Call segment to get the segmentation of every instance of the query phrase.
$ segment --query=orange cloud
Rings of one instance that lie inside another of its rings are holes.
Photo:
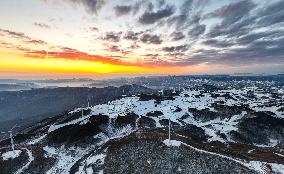
[[[31,51],[24,53],[25,58],[26,57],[35,58],[56,58],[74,60],[82,60],[86,61],[99,62],[112,64],[119,65],[130,65],[129,63],[123,62],[121,60],[113,58],[105,57],[97,55],[93,55],[73,49],[69,48],[64,48],[60,51],[49,51],[41,50]]]

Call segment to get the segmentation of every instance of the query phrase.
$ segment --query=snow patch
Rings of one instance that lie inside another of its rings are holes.
[[[284,157],[284,155],[278,153],[274,153],[279,156]]]
[[[22,151],[20,150],[15,150],[13,151],[9,151],[2,154],[2,158],[5,162],[5,160],[14,159],[20,156],[20,155]]]
[[[86,159],[85,162],[81,163],[82,164],[79,168],[79,170],[74,174],[80,174],[85,173],[85,171],[88,173],[86,174],[92,174],[93,172],[93,171],[92,167],[90,167],[86,168],[86,167],[92,164],[104,165],[104,161],[106,156],[105,154],[96,154],[98,155],[91,156]],[[103,173],[103,170],[102,170],[98,173]],[[86,169],[85,168],[87,169],[85,170]]]
[[[252,168],[256,171],[262,174],[266,174],[264,166],[262,162],[258,161],[251,161],[247,164],[244,165],[251,168]]]
[[[57,148],[45,146],[43,149],[47,152],[47,155],[55,158],[58,159],[57,163],[48,171],[45,173],[48,174],[69,173],[70,169],[78,159],[82,158],[85,154],[89,153],[94,147],[95,146],[91,146],[87,148],[78,148],[74,147],[66,148],[63,146],[62,146],[59,148]]]
[[[133,131],[134,133],[135,129],[133,129],[131,125],[128,125],[121,128],[117,129],[112,128],[114,127],[109,127],[108,132],[110,139],[115,139],[124,137],[130,135]]]
[[[95,163],[104,164],[104,160],[106,156],[105,154],[99,154],[94,156],[93,156],[87,159],[87,165]]]
[[[89,174],[93,174],[94,172],[92,168],[93,167],[90,167],[86,169],[86,173]]]
[[[32,140],[26,144],[30,145],[33,145],[38,143],[43,140],[46,136],[47,135],[42,135],[44,136],[41,136]]]
[[[282,164],[272,163],[268,163],[271,167],[273,171],[273,172],[278,173],[284,173],[284,165]]]
[[[181,142],[176,140],[171,140],[167,139],[163,141],[164,144],[170,147],[170,146],[174,146],[179,147],[181,144]]]

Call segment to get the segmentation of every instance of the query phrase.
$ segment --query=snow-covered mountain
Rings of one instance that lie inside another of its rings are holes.
[[[78,108],[68,113],[46,119],[14,136],[15,146],[15,151],[11,151],[10,139],[0,142],[0,173],[45,173],[49,174],[62,173],[204,173],[284,173],[284,92],[283,87],[270,87],[259,85],[225,88],[210,86],[201,86],[184,88],[179,90],[162,90],[156,93],[124,96],[107,103],[84,108]]]

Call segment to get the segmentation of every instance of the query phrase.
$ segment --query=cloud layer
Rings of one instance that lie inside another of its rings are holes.
[[[210,65],[224,64],[234,66],[240,66],[250,64],[284,64],[284,1],[280,0],[274,0],[267,2],[249,0],[225,1],[220,2],[207,0],[180,0],[176,1],[166,0],[148,0],[126,1],[119,0],[115,1],[107,0],[63,0],[64,4],[81,8],[85,10],[88,21],[86,23],[91,24],[83,31],[88,31],[88,37],[84,33],[80,33],[90,41],[86,44],[94,50],[104,52],[105,55],[112,55],[117,57],[114,59],[106,59],[91,53],[80,51],[76,48],[70,49],[62,49],[59,51],[49,51],[48,57],[57,58],[64,56],[68,59],[82,58],[88,60],[103,61],[116,63],[129,62],[139,64],[167,65],[168,66],[185,66],[199,64],[212,64]],[[26,56],[39,57],[43,57],[50,47],[45,40],[31,38],[24,33],[7,29],[0,29],[0,34],[19,40],[23,43],[38,45],[48,45],[45,51],[39,50],[31,50],[25,53]],[[33,27],[44,29],[53,30],[51,22],[37,22],[32,23]],[[23,46],[16,45],[12,46],[6,41],[1,43],[7,47],[24,48]],[[79,27],[79,24],[74,24],[73,27]],[[48,2],[54,0],[44,0]],[[74,13],[78,12],[74,8]]]

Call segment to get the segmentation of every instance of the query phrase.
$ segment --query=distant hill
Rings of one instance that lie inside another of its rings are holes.
[[[66,111],[71,110],[78,107],[87,106],[88,100],[91,106],[92,105],[103,103],[114,99],[123,95],[130,95],[142,92],[153,91],[147,88],[135,85],[127,85],[119,87],[111,87],[99,88],[69,87],[49,89],[43,89],[45,88],[22,91],[4,92],[0,92],[0,131],[5,131],[7,130],[16,123],[20,125],[24,128],[25,126],[50,116],[57,115]]]

